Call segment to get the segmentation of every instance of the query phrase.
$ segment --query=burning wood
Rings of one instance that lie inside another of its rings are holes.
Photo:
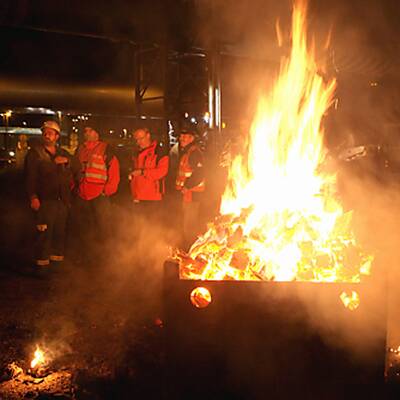
[[[16,399],[29,397],[34,398],[44,394],[55,396],[55,395],[62,396],[65,398],[74,398],[72,380],[72,374],[66,371],[61,371],[51,372],[48,370],[44,376],[40,377],[32,375],[31,371],[24,372],[23,368],[18,365],[17,363],[13,362],[5,368],[5,371],[2,375],[2,383],[0,383],[0,393],[2,393],[4,399]]]
[[[48,352],[38,346],[37,345],[33,357],[26,371],[14,361],[5,367],[0,380],[0,392],[4,395],[4,399],[13,399],[29,397],[35,398],[42,394],[63,396],[66,398],[74,398],[72,380],[72,374],[66,371],[52,371],[50,368],[50,357]]]
[[[0,377],[0,382],[7,381],[11,379],[17,378],[22,372],[23,374],[23,369],[20,367],[14,362],[10,364],[5,368]]]
[[[222,199],[219,217],[209,225],[208,231],[193,244],[188,255],[178,251],[174,256],[180,263],[180,276],[184,279],[219,280],[256,280],[338,282],[356,283],[370,273],[373,256],[364,251],[357,242],[352,227],[352,212],[344,212],[336,194],[336,176],[323,168],[327,153],[324,147],[322,119],[332,103],[336,84],[335,79],[328,80],[322,76],[315,60],[314,51],[307,48],[306,25],[305,20],[306,10],[302,2],[297,2],[294,7],[292,21],[292,45],[290,57],[282,63],[279,77],[271,91],[261,99],[243,152],[235,157],[230,164],[228,182]]]

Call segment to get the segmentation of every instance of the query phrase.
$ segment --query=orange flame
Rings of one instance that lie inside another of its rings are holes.
[[[32,369],[33,368],[34,368],[40,365],[40,364],[44,364],[46,360],[45,357],[44,352],[37,346],[34,354],[34,358],[32,360],[30,365]]]
[[[281,47],[282,47],[283,43],[283,37],[280,25],[279,19],[277,19],[275,26],[276,33],[277,37],[278,46]]]
[[[282,62],[280,73],[272,90],[260,99],[257,110],[244,151],[233,159],[229,168],[228,183],[221,202],[220,215],[209,227],[208,231],[193,244],[188,255],[178,253],[181,278],[214,280],[231,279],[250,280],[359,282],[363,275],[369,274],[373,256],[364,253],[357,244],[351,228],[352,212],[344,212],[336,196],[336,175],[326,172],[323,167],[327,152],[324,147],[322,119],[333,101],[336,81],[323,78],[316,63],[313,49],[307,49],[305,16],[307,8],[300,2],[294,5],[292,20],[292,45],[290,57]]]

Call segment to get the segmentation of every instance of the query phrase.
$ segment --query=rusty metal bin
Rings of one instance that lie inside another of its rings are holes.
[[[384,382],[386,336],[386,298],[384,285],[371,282],[359,284],[291,282],[208,281],[179,280],[179,266],[175,263],[166,261],[164,275],[165,333],[166,337],[167,383],[169,398],[195,399],[200,398],[264,399],[269,398],[317,398],[324,392],[323,398],[340,398],[342,390],[347,392],[349,387],[365,390],[368,394],[375,388],[379,389]],[[199,286],[206,287],[211,293],[212,301],[206,308],[195,308],[190,300],[190,291]],[[339,295],[345,290],[357,290],[361,299],[360,306],[352,312],[344,307]],[[333,397],[327,397],[330,392]]]

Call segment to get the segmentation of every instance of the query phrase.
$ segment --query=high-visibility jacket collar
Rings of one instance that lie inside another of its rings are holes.
[[[88,141],[84,142],[84,146],[89,150],[91,150],[95,148],[100,142],[99,140],[95,141]]]
[[[143,152],[154,152],[155,150],[157,145],[157,141],[156,140],[152,140],[154,141],[147,147],[143,149],[140,149],[139,154]]]
[[[164,179],[168,171],[168,157],[158,147],[158,143],[155,139],[150,146],[133,155],[133,169],[142,169],[142,175],[132,177],[131,182],[131,190],[132,196],[135,201],[154,201],[161,200],[165,191]]]

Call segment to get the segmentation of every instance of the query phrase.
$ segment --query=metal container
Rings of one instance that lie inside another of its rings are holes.
[[[165,262],[164,290],[167,373],[169,398],[212,398],[255,399],[301,397],[299,393],[306,394],[314,398],[324,392],[324,398],[342,398],[340,392],[350,385],[354,387],[361,386],[370,393],[372,387],[380,387],[384,382],[386,336],[386,297],[383,283],[369,282],[358,284],[291,282],[208,281],[179,280],[179,266],[172,262]],[[191,303],[190,296],[193,289],[200,286],[207,288],[213,297],[208,307],[198,308]],[[356,290],[361,300],[359,307],[352,312],[344,306],[340,298],[341,292]]]

